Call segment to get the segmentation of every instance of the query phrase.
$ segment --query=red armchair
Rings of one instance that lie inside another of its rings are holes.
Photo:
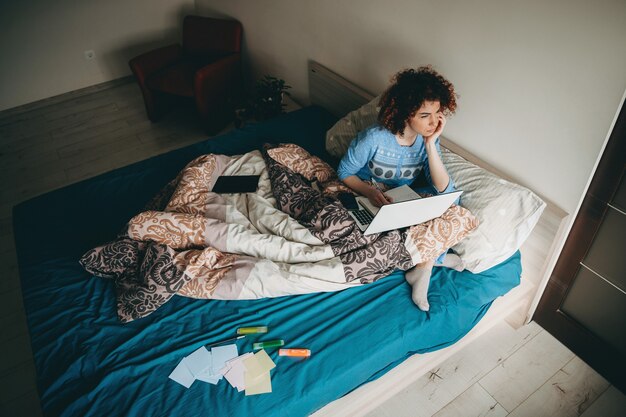
[[[172,96],[192,98],[201,117],[208,131],[213,132],[218,131],[233,119],[233,110],[228,100],[242,85],[241,51],[242,27],[239,22],[232,20],[225,20],[196,16],[185,16],[183,24],[183,44],[170,45],[145,53],[130,60],[129,64],[141,89],[149,119],[154,122],[158,121],[172,102]]]

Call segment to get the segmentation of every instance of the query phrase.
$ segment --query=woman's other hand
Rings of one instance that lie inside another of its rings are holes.
[[[380,207],[393,201],[391,198],[386,196],[377,186],[372,183],[361,180],[358,176],[354,175],[348,177],[343,180],[344,183],[358,194],[367,197],[370,202],[376,207]]]
[[[392,202],[392,200],[382,192],[374,186],[370,186],[369,189],[365,193],[365,195],[368,199],[374,206],[379,207]]]

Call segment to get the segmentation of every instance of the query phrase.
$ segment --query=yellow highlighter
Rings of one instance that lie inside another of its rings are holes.
[[[254,334],[267,333],[268,331],[268,327],[266,326],[255,326],[253,327],[241,327],[237,329],[237,333],[238,335],[247,334]]]

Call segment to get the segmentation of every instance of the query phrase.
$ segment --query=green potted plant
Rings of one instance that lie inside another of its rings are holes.
[[[247,119],[254,119],[260,121],[271,118],[283,113],[286,105],[283,101],[284,95],[291,96],[287,90],[291,88],[284,80],[269,75],[265,75],[262,79],[257,80],[249,96],[245,102],[244,107],[237,110],[237,124],[240,125]]]

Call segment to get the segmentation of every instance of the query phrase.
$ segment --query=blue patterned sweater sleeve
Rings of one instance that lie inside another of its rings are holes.
[[[371,128],[359,133],[355,139],[351,143],[346,153],[342,159],[338,167],[337,172],[339,179],[343,181],[346,178],[353,175],[357,175],[367,164],[376,150],[376,136]]]

